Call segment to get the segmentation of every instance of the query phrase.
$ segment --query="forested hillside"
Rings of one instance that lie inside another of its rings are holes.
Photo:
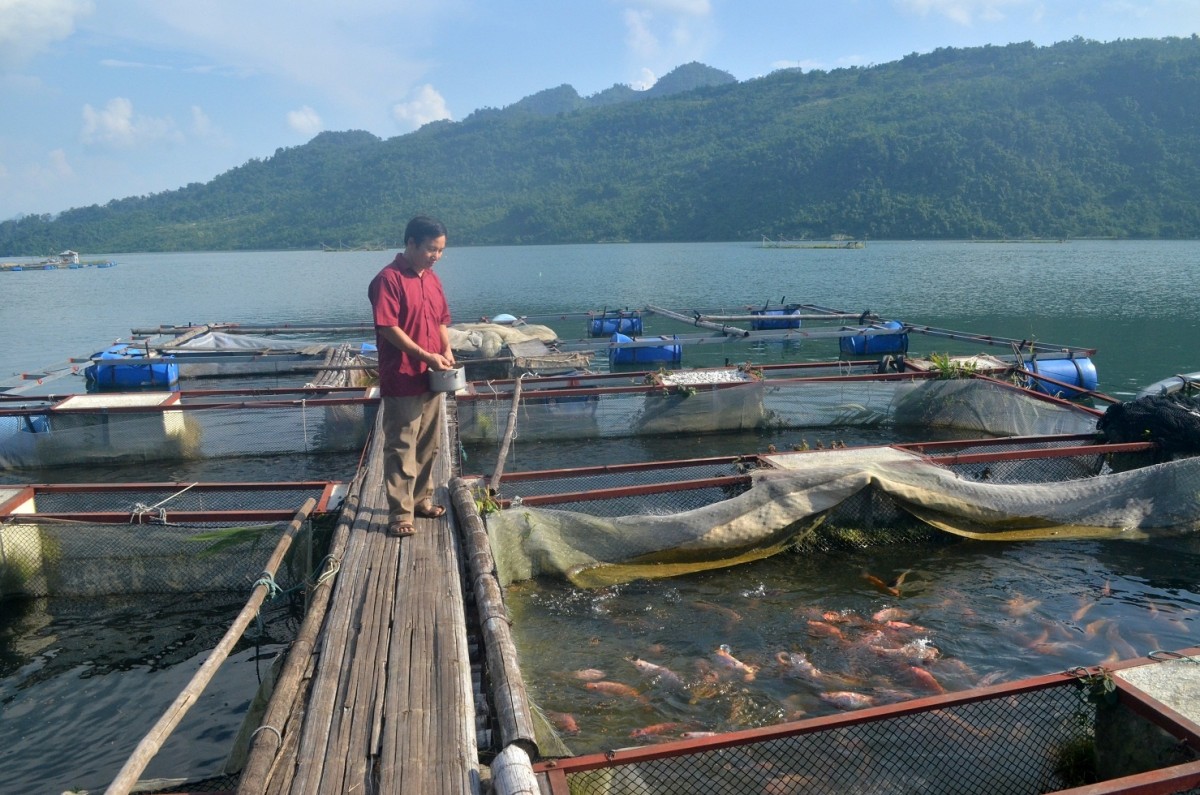
[[[1026,44],[938,50],[880,66],[809,72],[786,70],[744,82],[695,63],[679,69],[672,91],[638,93],[615,87],[584,101],[569,85],[543,92],[502,110],[484,109],[459,122],[438,122],[386,141],[364,132],[323,133],[308,143],[242,165],[202,185],[0,224],[0,255],[42,254],[67,248],[92,252],[314,248],[326,245],[397,245],[405,220],[419,211],[435,214],[448,223],[454,245],[620,241],[715,241],[842,234],[873,239],[1138,237],[1200,238],[1200,39],[1188,39],[1134,40],[1104,44],[1078,39],[1047,48]]]

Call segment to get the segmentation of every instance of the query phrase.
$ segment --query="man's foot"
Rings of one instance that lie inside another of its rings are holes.
[[[443,516],[446,512],[446,508],[431,501],[427,500],[417,504],[414,510],[415,515],[424,518],[437,518]]]
[[[395,537],[405,537],[415,535],[416,529],[412,522],[407,520],[398,520],[390,523],[388,527],[388,534]]]

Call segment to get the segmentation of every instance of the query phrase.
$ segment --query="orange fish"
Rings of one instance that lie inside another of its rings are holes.
[[[1088,600],[1089,601],[1081,601],[1080,607],[1073,613],[1072,618],[1073,621],[1078,622],[1082,620],[1086,615],[1096,604],[1096,602]]]
[[[946,692],[944,688],[930,672],[924,668],[917,666],[909,666],[910,677],[922,688],[933,693],[942,694]]]
[[[697,600],[693,602],[694,606],[706,611],[715,613],[722,616],[731,623],[742,622],[742,616],[736,611],[730,608],[704,601]]]
[[[1030,599],[1022,595],[1018,594],[1006,602],[1006,612],[1012,617],[1021,617],[1029,614],[1035,611],[1040,605],[1042,601],[1035,599]]]
[[[871,696],[852,691],[831,691],[819,693],[821,699],[841,709],[849,710],[865,708],[874,705],[875,701]]]
[[[683,684],[680,677],[674,672],[664,666],[633,656],[627,659],[645,676],[653,678],[662,684],[680,688]]]
[[[895,621],[906,621],[912,617],[912,612],[898,607],[890,607],[879,610],[872,615],[872,620],[878,623],[883,623]]]
[[[579,728],[576,720],[573,714],[550,711],[544,713],[549,720],[558,730],[564,734],[573,735],[579,733]]]
[[[737,671],[741,673],[745,681],[754,681],[759,666],[747,664],[734,657],[731,653],[730,646],[723,644],[713,653],[717,663],[727,669]]]
[[[676,732],[686,727],[689,724],[678,722],[664,722],[632,730],[629,737],[636,738],[645,738],[655,736],[662,736],[667,734]]]
[[[604,680],[604,681],[587,682],[584,687],[591,691],[609,695],[618,696],[640,700],[645,700],[640,692],[631,686],[622,683]]]
[[[807,623],[808,633],[815,637],[827,637],[841,640],[844,636],[840,628],[823,621],[809,620]]]
[[[571,674],[575,678],[584,681],[598,681],[605,678],[606,674],[603,670],[591,668],[593,669],[584,669],[575,671]]]
[[[861,577],[873,587],[883,593],[897,597],[901,596],[899,588],[889,585],[879,578],[867,572],[863,572]]]

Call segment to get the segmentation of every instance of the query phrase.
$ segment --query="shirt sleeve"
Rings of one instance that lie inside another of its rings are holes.
[[[400,325],[401,304],[402,296],[398,286],[385,269],[371,286],[370,295],[373,311],[374,325],[378,327],[394,327]]]

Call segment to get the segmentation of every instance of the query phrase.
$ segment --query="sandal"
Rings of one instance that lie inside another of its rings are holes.
[[[388,527],[388,535],[395,537],[407,537],[416,534],[416,529],[412,522],[405,520],[399,520],[390,523]]]
[[[424,518],[437,518],[442,516],[447,512],[444,506],[433,503],[430,501],[425,501],[417,505],[414,510],[414,515]]]

